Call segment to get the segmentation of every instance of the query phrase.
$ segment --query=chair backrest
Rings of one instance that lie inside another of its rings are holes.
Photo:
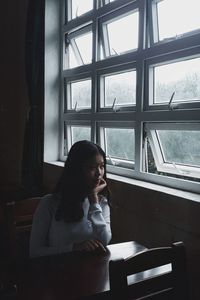
[[[10,256],[14,258],[20,255],[24,255],[28,256],[29,238],[30,233],[32,225],[33,217],[35,211],[42,197],[32,197],[14,202],[10,202],[6,204],[6,220],[7,224],[6,225],[9,237],[8,239],[9,241]]]
[[[31,197],[33,198],[29,198],[15,202],[14,209],[14,217],[15,221],[16,229],[27,229],[31,228],[32,224],[33,216],[36,209],[41,199],[41,197]]]
[[[177,300],[179,299],[184,300],[188,299],[187,289],[186,260],[185,247],[183,242],[176,242],[170,247],[162,247],[145,250],[131,257],[125,259],[111,260],[109,264],[110,287],[113,298],[126,300],[127,299],[135,300],[136,299],[156,299]],[[132,274],[132,283],[128,284],[127,278]]]

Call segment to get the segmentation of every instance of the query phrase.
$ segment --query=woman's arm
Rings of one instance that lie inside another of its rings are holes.
[[[110,208],[109,206],[106,198],[102,198],[99,202],[95,203],[96,202],[91,203],[90,206],[88,217],[89,219],[92,223],[93,229],[95,236],[96,239],[99,240],[105,247],[110,241],[112,236],[111,232],[110,221]]]
[[[57,253],[57,251],[56,247],[50,247],[48,244],[48,235],[51,224],[51,222],[53,214],[53,210],[51,206],[51,201],[50,196],[46,196],[40,201],[39,206],[38,206],[34,215],[30,239],[30,257],[44,256],[53,254]]]

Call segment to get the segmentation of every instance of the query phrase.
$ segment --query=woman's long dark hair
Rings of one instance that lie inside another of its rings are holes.
[[[55,189],[55,193],[59,195],[60,203],[56,213],[56,220],[64,219],[65,222],[73,222],[80,221],[84,214],[82,206],[83,202],[85,198],[88,194],[88,188],[85,183],[85,179],[83,171],[83,165],[90,159],[95,156],[99,154],[103,156],[105,167],[104,178],[107,182],[106,175],[106,157],[105,153],[100,146],[92,142],[86,140],[82,140],[77,142],[73,144],[68,154],[67,160],[66,160],[63,172],[59,180]],[[109,191],[107,185],[101,193],[103,195],[109,200]]]

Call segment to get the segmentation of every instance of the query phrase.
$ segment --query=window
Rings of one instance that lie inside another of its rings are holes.
[[[117,72],[113,71],[108,73],[104,73],[100,72],[98,77],[98,82],[100,89],[100,94],[99,92],[100,100],[100,108],[106,109],[110,108],[113,111],[117,111],[127,109],[127,108],[132,109],[136,104],[136,80],[137,72],[133,65],[132,69],[128,69],[122,70]]]
[[[135,161],[135,132],[134,123],[129,122],[115,123],[110,124],[110,123],[102,122],[104,123],[99,123],[99,129],[101,145],[104,149],[107,155],[107,162],[110,166],[110,171],[113,166],[119,166],[124,167],[130,169],[134,169]]]
[[[76,18],[84,14],[93,9],[93,0],[74,0],[72,1],[67,1],[69,2],[67,6],[66,4],[66,8],[68,12],[68,20]]]
[[[66,58],[64,67],[67,69],[68,68],[73,68],[78,66],[87,64],[91,63],[92,59],[92,34],[90,26],[86,26],[80,30],[74,31],[76,32],[69,33],[65,35],[66,53],[65,58]]]
[[[91,128],[89,124],[81,122],[83,123],[79,124],[80,125],[76,125],[76,123],[70,123],[65,122],[64,131],[64,156],[67,156],[68,151],[74,143],[80,140],[91,140]]]
[[[101,53],[103,54],[101,58],[108,57],[114,55],[119,55],[138,48],[138,29],[139,25],[138,14],[139,14],[137,9],[121,15],[117,12],[111,16],[102,17],[100,20],[100,25],[102,49]],[[127,35],[127,32],[129,32],[129,28],[133,28],[133,35]]]
[[[176,37],[183,35],[187,33],[195,30],[200,29],[200,21],[198,13],[199,7],[200,9],[199,2],[200,1],[194,0],[189,1],[191,2],[179,0],[173,1],[175,0],[168,0],[160,1],[154,1],[155,5],[156,4],[158,24],[158,40],[161,41],[165,39]]]
[[[80,139],[88,139],[100,144],[107,154],[108,172],[138,179],[196,192],[200,190],[200,90],[200,19],[198,14],[200,7],[199,0],[184,1],[178,0],[99,0],[93,1],[71,0],[63,1],[65,14],[61,31],[61,91],[59,136],[60,140],[60,159],[64,161],[72,144]]]
[[[152,123],[147,125],[148,136],[149,144],[150,144],[147,153],[151,158],[150,150],[150,146],[154,158],[147,160],[147,165],[146,172],[157,173],[164,172],[168,174],[168,176],[176,175],[176,177],[185,178],[193,178],[192,181],[196,178],[200,179],[200,174],[199,170],[200,164],[200,155],[199,151],[200,147],[200,124],[192,123],[160,123],[152,124]],[[154,165],[152,166],[153,159],[154,159]]]
[[[66,84],[65,95],[66,95],[65,100],[65,111],[69,110],[73,110],[77,112],[82,109],[92,108],[91,107],[91,79],[83,79],[83,80],[67,82],[66,80]]]

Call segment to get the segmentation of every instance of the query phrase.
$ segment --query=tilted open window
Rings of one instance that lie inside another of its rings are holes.
[[[200,123],[145,123],[146,134],[149,144],[149,148],[150,149],[146,148],[148,160],[146,172],[154,173],[158,172],[158,174],[162,172],[170,174],[175,174],[181,178],[187,177],[200,178]]]
[[[100,42],[101,48],[100,55],[100,59],[104,59],[108,57],[119,55],[132,51],[138,48],[139,23],[139,14],[138,7],[130,11],[124,10],[124,14],[118,12],[118,11],[114,12],[110,15],[107,15],[101,18],[99,22],[100,38],[101,38]],[[134,34],[129,35],[128,33],[131,27]]]
[[[152,14],[151,12],[152,20],[152,31],[153,43],[160,42],[166,42],[185,37],[185,36],[189,35],[194,34],[200,31],[200,24],[199,11],[200,7],[199,4],[199,0],[181,1],[183,0],[153,0],[151,6]]]

